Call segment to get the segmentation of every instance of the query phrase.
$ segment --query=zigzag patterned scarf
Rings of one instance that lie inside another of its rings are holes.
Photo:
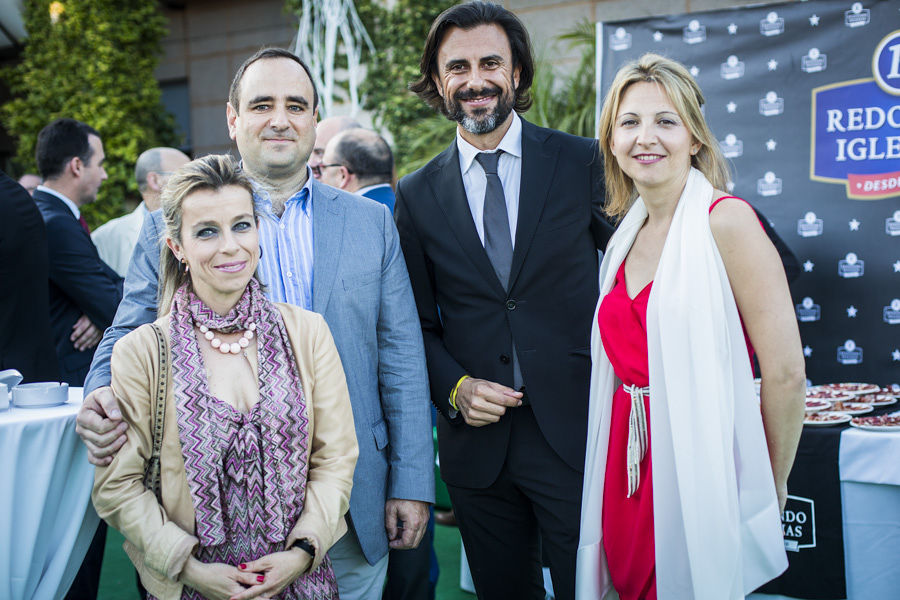
[[[196,534],[204,548],[226,543],[224,503],[220,478],[226,470],[233,475],[242,468],[232,457],[227,457],[224,441],[216,431],[217,422],[212,404],[220,401],[211,395],[195,327],[202,324],[213,330],[227,333],[246,329],[249,322],[257,323],[258,379],[260,398],[253,410],[261,411],[261,440],[251,435],[242,443],[257,445],[262,463],[263,526],[268,541],[274,543],[284,542],[303,508],[308,470],[306,454],[308,439],[308,419],[306,403],[296,362],[282,316],[275,306],[264,296],[257,280],[252,278],[237,305],[224,317],[217,315],[202,302],[186,284],[178,289],[173,299],[170,324],[173,387],[184,463],[196,517]]]

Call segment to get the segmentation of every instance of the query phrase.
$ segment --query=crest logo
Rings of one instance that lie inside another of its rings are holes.
[[[760,33],[765,36],[771,36],[778,35],[784,32],[784,19],[779,17],[777,13],[773,11],[768,13],[764,19],[760,21]]]
[[[839,261],[838,270],[838,275],[844,278],[857,278],[864,275],[864,261],[859,259],[855,253],[851,252],[845,256],[845,258]]]
[[[801,549],[816,548],[815,508],[813,499],[788,495],[786,506],[781,518],[784,538],[785,550],[798,553]]]
[[[819,72],[825,70],[827,66],[827,55],[823,54],[816,48],[810,48],[807,54],[801,58],[801,69],[805,72],[810,73]]]
[[[845,25],[848,27],[855,28],[867,25],[870,21],[870,10],[864,8],[861,2],[855,2],[849,10],[845,11]]]
[[[807,212],[802,219],[798,220],[797,232],[802,237],[813,237],[822,235],[823,229],[823,220],[817,217],[814,212]]]
[[[737,56],[730,54],[724,63],[721,63],[720,70],[720,74],[722,78],[728,80],[740,78],[745,74],[745,66],[743,62],[739,60]]]
[[[729,133],[726,136],[724,141],[720,141],[720,145],[723,155],[727,158],[734,158],[742,156],[743,152],[743,142],[736,138],[735,134]]]
[[[695,19],[696,20],[691,20],[687,26],[683,28],[683,41],[688,44],[695,44],[704,42],[706,39],[706,26],[701,25],[699,21]]]
[[[801,322],[812,322],[820,320],[821,316],[821,309],[820,305],[814,303],[813,299],[809,297],[805,297],[800,304],[796,305],[797,318]]]
[[[854,340],[848,338],[843,345],[837,348],[837,361],[842,364],[849,365],[861,364],[863,361],[863,349],[855,344]]]
[[[894,298],[889,305],[884,307],[883,312],[883,320],[887,323],[892,325],[896,324],[900,324],[900,299]]]
[[[873,54],[872,68],[876,83],[883,90],[889,94],[900,97],[900,29],[885,37],[879,44]]]
[[[782,114],[784,110],[784,102],[783,98],[780,98],[775,91],[769,91],[764,98],[759,100],[759,111],[762,116],[774,116]]]
[[[757,193],[762,196],[771,196],[780,195],[782,191],[782,180],[776,176],[774,172],[769,171],[764,174],[763,178],[757,180]]]
[[[873,78],[839,82],[813,89],[812,96],[812,122],[810,179],[818,181],[845,184],[848,198],[871,200],[900,196],[900,28],[891,33],[879,42],[873,54],[872,66]]]
[[[632,35],[623,28],[619,27],[609,39],[609,47],[614,51],[620,51],[629,49],[632,44]]]
[[[896,236],[900,235],[900,210],[894,212],[893,216],[886,219],[885,228],[886,233],[891,236]]]

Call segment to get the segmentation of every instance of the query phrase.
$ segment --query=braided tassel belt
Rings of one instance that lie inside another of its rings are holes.
[[[648,444],[646,413],[643,400],[645,396],[649,396],[650,388],[631,385],[623,385],[623,389],[631,396],[631,402],[626,459],[627,463],[628,490],[627,495],[629,499],[637,490],[640,484],[640,465],[646,453]]]

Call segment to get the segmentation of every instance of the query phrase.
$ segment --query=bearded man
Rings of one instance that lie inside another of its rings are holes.
[[[596,141],[534,126],[516,114],[528,110],[534,69],[527,31],[515,15],[496,4],[476,2],[454,6],[437,17],[428,36],[420,66],[421,76],[409,88],[458,125],[455,141],[427,165],[399,181],[395,214],[423,331],[432,399],[443,417],[438,424],[442,476],[447,483],[479,598],[542,599],[541,549],[550,566],[556,599],[573,598],[588,407],[591,320],[598,294],[598,251],[604,248],[613,230],[602,215],[602,165]]]

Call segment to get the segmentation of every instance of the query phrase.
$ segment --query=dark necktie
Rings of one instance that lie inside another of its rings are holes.
[[[89,227],[86,221],[83,216],[79,215],[79,222],[84,231],[85,231],[89,236],[91,232]]]
[[[486,252],[504,289],[508,290],[513,251],[512,241],[504,192],[497,170],[499,158],[502,153],[499,149],[496,153],[480,153],[475,157],[485,171],[487,182],[484,201],[483,218],[484,243]],[[514,389],[522,389],[523,381],[514,340],[513,343],[513,369]]]
[[[513,252],[508,216],[503,187],[497,172],[499,156],[503,151],[498,151],[494,153],[480,153],[475,157],[485,172],[487,180],[484,199],[483,220],[484,242],[486,252],[504,289],[508,288]]]

